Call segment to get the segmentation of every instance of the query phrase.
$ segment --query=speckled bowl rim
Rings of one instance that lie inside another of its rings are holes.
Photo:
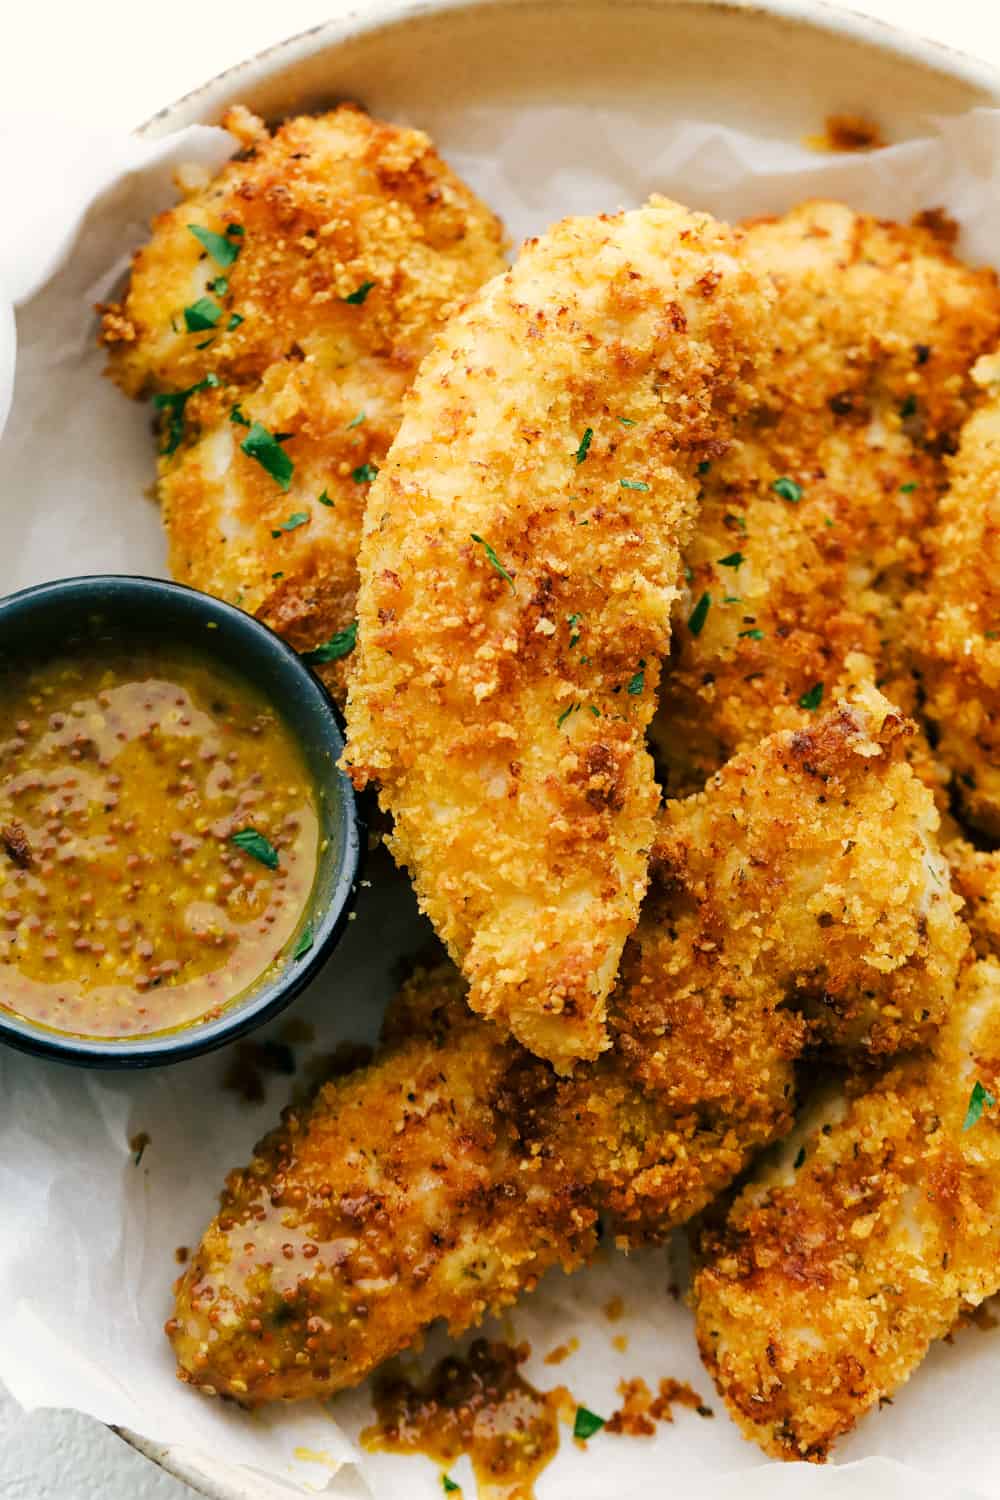
[[[214,1020],[172,1033],[112,1041],[57,1033],[0,1010],[0,1041],[15,1049],[72,1066],[125,1070],[171,1065],[217,1049],[260,1027],[288,1007],[326,964],[344,931],[355,900],[362,852],[362,824],[352,786],[340,770],[327,787],[343,825],[341,856],[331,881],[330,898],[322,911],[313,916],[313,945],[300,961],[289,963],[248,1002],[235,1001]],[[257,651],[269,657],[276,673],[293,682],[336,766],[345,747],[340,714],[321,682],[291,647],[264,624],[230,604],[181,584],[139,574],[78,575],[26,587],[0,599],[0,631],[12,615],[31,617],[32,608],[49,609],[65,600],[82,615],[88,595],[103,600],[113,626],[120,610],[127,610],[129,599],[171,600],[182,613],[203,617],[206,627],[205,656],[216,656],[209,628],[257,641]],[[286,715],[286,727],[298,738],[297,724]],[[253,682],[254,672],[244,674]]]
[[[292,70],[312,55],[348,41],[429,16],[485,9],[510,10],[513,19],[519,9],[572,9],[576,0],[367,0],[363,6],[352,4],[340,15],[277,44],[228,69],[147,119],[138,133],[154,138],[193,122],[216,123],[225,105],[236,101],[254,87]],[[824,37],[852,41],[860,47],[948,77],[1000,103],[1000,70],[955,49],[908,32],[895,25],[822,0],[603,0],[609,6],[636,11],[681,7],[736,11],[782,21],[790,27],[813,33],[820,45]],[[223,1463],[191,1448],[150,1442],[129,1430],[113,1429],[136,1450],[210,1500],[286,1500],[302,1490]],[[861,1494],[880,1500],[880,1480],[873,1476],[868,1485],[851,1489],[852,1500],[860,1500]],[[857,1465],[845,1465],[832,1472],[845,1477],[861,1478]],[[731,1493],[732,1477],[721,1476],[718,1494]]]

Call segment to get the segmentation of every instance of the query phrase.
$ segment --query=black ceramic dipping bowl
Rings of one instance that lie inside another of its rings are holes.
[[[336,766],[344,745],[337,710],[319,681],[293,650],[265,626],[237,608],[186,587],[151,578],[111,575],[66,579],[30,588],[0,600],[0,664],[38,657],[49,648],[107,633],[138,634],[188,644],[252,682],[279,714],[298,741],[316,788],[321,828],[321,843],[315,880],[304,917],[312,924],[313,946],[300,960],[288,956],[276,974],[273,968],[214,1019],[192,1023],[172,1033],[107,1040],[76,1037],[17,1016],[0,1007],[0,1042],[76,1065],[135,1068],[175,1062],[221,1046],[275,1016],[309,983],[331,954],[345,926],[356,889],[362,840],[352,784]]]

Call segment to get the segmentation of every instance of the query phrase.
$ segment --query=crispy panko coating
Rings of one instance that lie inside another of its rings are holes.
[[[1000,527],[1000,355],[980,359],[972,375],[985,393],[983,403],[964,427],[958,452],[950,466],[950,479],[928,547],[928,581],[906,602],[909,639],[924,695],[923,709],[937,743],[938,754],[954,774],[954,787],[965,817],[993,838],[1000,833]]]
[[[967,968],[951,1015],[933,1049],[897,1067],[865,1092],[865,1082],[819,1130],[806,1137],[797,1155],[759,1177],[737,1200],[722,1231],[709,1231],[695,1285],[699,1345],[716,1383],[743,1432],[776,1458],[823,1460],[834,1440],[908,1379],[935,1340],[947,1334],[962,1312],[1000,1289],[1000,1132],[992,1100],[1000,1097],[1000,964],[983,958]]]
[[[466,1008],[462,982],[450,964],[416,975],[391,1011],[375,1064],[325,1086],[311,1106],[288,1112],[245,1170],[231,1174],[219,1214],[178,1284],[176,1316],[168,1326],[184,1379],[249,1404],[327,1394],[363,1379],[381,1360],[417,1342],[430,1321],[443,1316],[455,1333],[508,1304],[553,1264],[570,1271],[592,1252],[599,1214],[623,1247],[657,1239],[701,1209],[747,1165],[751,1152],[789,1129],[794,1085],[793,1063],[814,1028],[796,1009],[821,1009],[820,1032],[878,1049],[919,1034],[953,986],[962,940],[942,863],[928,842],[935,815],[929,795],[900,757],[901,718],[875,693],[856,705],[843,705],[805,732],[780,734],[725,768],[702,794],[667,809],[655,856],[655,880],[610,1003],[611,1049],[567,1079]],[[891,861],[895,880],[871,885],[875,849]],[[883,854],[886,822],[894,835]]]
[[[490,283],[446,328],[421,368],[399,433],[369,499],[360,563],[359,649],[352,673],[347,761],[358,787],[375,780],[395,821],[392,851],[412,875],[422,905],[468,977],[473,1009],[508,1026],[527,1047],[563,1068],[606,1047],[605,1002],[644,893],[658,794],[644,740],[668,637],[682,545],[691,533],[699,466],[724,450],[767,316],[768,294],[741,263],[737,237],[704,216],[660,200],[632,214],[566,220],[526,246],[512,271]]]
[[[778,298],[768,324],[774,352],[755,379],[756,405],[731,452],[706,474],[696,535],[684,554],[689,576],[676,615],[673,670],[665,677],[654,734],[672,796],[696,787],[731,754],[776,729],[806,723],[818,693],[827,702],[867,678],[910,712],[914,695],[896,649],[900,595],[924,567],[920,544],[945,479],[943,455],[952,450],[975,393],[969,368],[1000,334],[1000,293],[994,272],[970,270],[953,257],[936,224],[909,227],[876,221],[835,203],[809,201],[779,219],[752,223],[746,229],[745,254],[757,272],[774,278]],[[925,748],[913,741],[910,751],[929,759]]]
[[[375,121],[347,104],[323,116],[291,118],[273,133],[242,109],[231,110],[224,121],[244,149],[210,181],[193,184],[183,202],[155,219],[152,238],[136,255],[123,303],[105,308],[101,336],[110,350],[109,373],[128,395],[159,395],[162,438],[158,486],[175,577],[256,613],[300,649],[313,648],[353,624],[357,583],[356,558],[366,495],[400,422],[402,398],[435,332],[455,307],[503,266],[501,225],[441,160],[425,134]],[[252,422],[277,435],[294,468],[287,488],[242,448]],[[344,664],[333,661],[320,670],[342,699]],[[191,231],[192,224],[217,236],[208,249]]]

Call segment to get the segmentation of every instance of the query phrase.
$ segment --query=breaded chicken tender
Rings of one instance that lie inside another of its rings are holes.
[[[993,1100],[1000,1098],[1000,964],[983,958],[967,968],[953,1011],[933,1048],[852,1097],[803,1143],[797,1155],[765,1173],[739,1196],[722,1231],[708,1233],[695,1286],[699,1345],[720,1392],[745,1434],[776,1458],[823,1460],[834,1440],[909,1378],[934,1340],[947,1335],[961,1313],[1000,1289],[1000,1130]]]
[[[662,201],[617,217],[568,219],[525,247],[512,271],[491,283],[451,320],[421,368],[399,433],[369,498],[360,562],[359,641],[348,709],[348,765],[359,789],[374,780],[394,821],[393,853],[411,873],[421,903],[470,982],[470,1004],[562,1069],[606,1047],[605,1003],[645,888],[658,794],[644,740],[669,639],[681,547],[691,534],[699,465],[724,452],[766,321],[769,294],[743,266],[736,237],[706,217]]]
[[[124,301],[105,309],[102,328],[112,378],[131,396],[153,395],[161,410],[159,486],[174,576],[257,614],[301,649],[317,647],[354,624],[356,561],[365,497],[399,424],[402,398],[437,328],[463,299],[504,267],[500,224],[441,160],[424,133],[380,123],[347,104],[325,115],[291,118],[273,133],[243,109],[231,110],[224,121],[243,149],[210,181],[191,184],[183,202],[155,219],[152,238],[135,256]],[[320,669],[343,698],[341,657]]]
[[[924,708],[941,758],[954,774],[954,788],[966,819],[993,837],[1000,835],[1000,525],[1000,355],[980,359],[972,374],[984,393],[984,402],[963,428],[958,452],[950,466],[950,480],[928,548],[928,580],[906,603],[909,641],[924,695]]]
[[[382,1052],[371,1066],[325,1086],[309,1108],[290,1110],[245,1170],[230,1175],[221,1209],[177,1286],[176,1316],[168,1326],[183,1379],[249,1404],[327,1394],[362,1380],[381,1360],[414,1344],[433,1320],[444,1317],[455,1334],[511,1302],[554,1264],[570,1271],[592,1253],[599,1215],[623,1247],[658,1240],[705,1205],[747,1165],[751,1153],[790,1128],[795,1061],[813,1030],[875,1050],[919,1036],[951,992],[964,938],[932,838],[935,815],[929,794],[900,759],[903,724],[885,702],[872,694],[799,733],[782,733],[728,765],[701,795],[668,808],[656,849],[654,882],[610,1004],[611,1049],[567,1079],[464,1006],[464,984],[450,964],[415,976],[388,1016]]]
[[[908,713],[914,706],[913,690],[899,650],[899,601],[925,566],[920,546],[945,480],[943,456],[952,450],[975,395],[969,369],[1000,333],[1000,291],[994,271],[968,269],[952,255],[937,223],[908,227],[874,220],[833,202],[805,202],[780,219],[755,222],[746,228],[745,255],[756,273],[773,277],[778,297],[768,323],[774,357],[756,375],[756,405],[731,452],[707,471],[695,537],[684,553],[689,573],[676,615],[673,668],[665,679],[654,734],[671,796],[698,786],[734,751],[754,744],[773,729],[806,723],[815,708],[865,680],[875,681]],[[910,750],[930,759],[916,741]]]

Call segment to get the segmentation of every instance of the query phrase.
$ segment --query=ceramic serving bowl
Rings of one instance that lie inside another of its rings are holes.
[[[240,101],[270,119],[353,97],[379,115],[424,126],[460,169],[469,134],[480,151],[498,113],[513,122],[521,104],[568,104],[593,111],[622,109],[651,129],[688,117],[707,118],[758,134],[795,142],[817,131],[830,113],[859,113],[878,120],[885,140],[897,142],[922,133],[927,118],[1000,103],[1000,77],[985,64],[818,0],[511,0],[372,0],[356,5],[336,3],[332,20],[235,67],[148,121],[143,134],[158,137],[192,123],[216,123],[227,105]],[[157,1463],[214,1500],[271,1500],[300,1491],[232,1468],[183,1446],[163,1448],[123,1434]],[[876,1492],[872,1470],[829,1470],[824,1492],[855,1498],[897,1494],[883,1474]],[[573,139],[538,141],[553,172],[587,167],[574,157]],[[707,1476],[702,1495],[730,1495],[731,1479],[713,1486]],[[762,1474],[740,1479],[746,1495],[765,1493],[752,1482]]]
[[[176,1062],[224,1045],[273,1018],[302,991],[329,957],[347,921],[356,888],[361,844],[354,794],[348,778],[336,766],[344,745],[336,710],[320,682],[292,649],[270,630],[245,612],[187,587],[151,578],[108,575],[65,579],[22,590],[0,601],[0,665],[36,658],[48,642],[61,643],[95,634],[148,632],[159,638],[195,646],[208,658],[240,674],[256,686],[296,736],[317,791],[321,830],[321,851],[306,915],[314,933],[311,949],[297,960],[291,954],[212,1020],[196,1022],[169,1034],[106,1040],[63,1034],[0,1009],[0,1041],[20,1049],[72,1064],[106,1068],[146,1067]]]

